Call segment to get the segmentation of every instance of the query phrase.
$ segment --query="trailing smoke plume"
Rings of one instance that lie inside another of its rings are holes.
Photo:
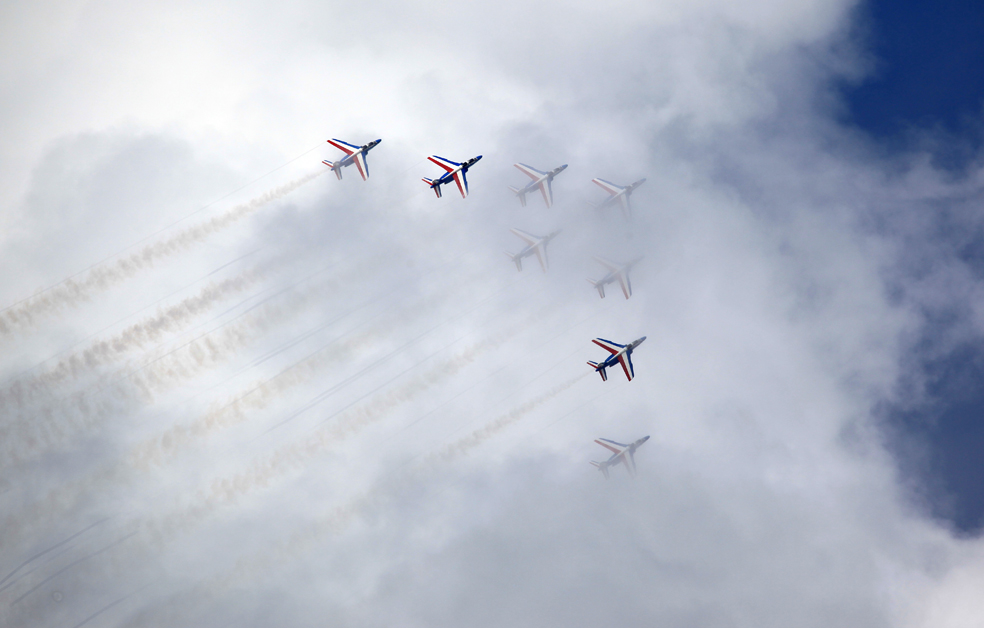
[[[569,389],[591,373],[586,373],[573,378],[518,406],[468,435],[451,443],[427,457],[423,464],[405,471],[370,490],[341,505],[333,507],[321,517],[263,551],[238,560],[234,568],[192,591],[183,594],[182,599],[190,605],[202,604],[285,562],[307,556],[326,534],[339,534],[354,519],[391,495],[399,494],[421,479],[429,467],[452,461],[491,439],[518,422],[531,412]]]
[[[137,273],[204,240],[215,233],[254,213],[266,204],[281,198],[324,173],[318,171],[271,190],[247,202],[234,207],[224,213],[197,225],[187,228],[168,238],[155,242],[117,260],[95,267],[79,279],[69,279],[0,313],[0,336],[8,334],[19,328],[32,323],[40,315],[57,311],[89,299],[95,294],[133,276]]]
[[[310,380],[327,366],[349,360],[357,347],[364,345],[375,333],[368,332],[337,346],[333,344],[290,366],[268,380],[253,383],[246,392],[237,394],[231,401],[213,409],[203,416],[189,423],[176,425],[138,445],[129,456],[129,464],[139,468],[159,464],[195,440],[223,428],[238,424],[246,420],[250,412],[262,409],[283,393]]]
[[[0,460],[3,466],[21,461],[65,442],[74,434],[93,427],[111,416],[126,416],[135,408],[153,401],[156,396],[224,361],[262,336],[271,326],[297,314],[316,297],[311,293],[292,293],[286,299],[268,302],[175,348],[161,349],[156,356],[146,360],[139,366],[112,375],[98,387],[67,395],[54,405],[32,411],[30,419],[23,417],[11,425],[0,428]]]
[[[471,450],[485,442],[500,432],[523,418],[538,407],[570,388],[591,373],[585,373],[566,382],[556,386],[545,393],[528,401],[471,433],[467,436],[446,446],[436,453],[428,458],[433,461],[449,461],[467,453]]]
[[[323,371],[325,367],[350,359],[356,350],[393,324],[384,320],[375,324],[372,329],[340,344],[333,342],[288,367],[272,378],[246,386],[230,400],[189,423],[176,425],[136,445],[115,464],[103,466],[78,479],[62,484],[48,492],[19,513],[0,522],[8,539],[12,539],[34,526],[51,522],[91,495],[111,484],[130,480],[135,469],[146,469],[151,465],[163,464],[195,440],[248,419],[250,413],[264,408],[278,396],[294,387],[301,385]],[[343,276],[335,278],[323,286],[321,291],[346,283],[351,280]],[[115,396],[125,395],[134,391],[128,388],[115,391]],[[290,342],[288,346],[305,338],[310,332]],[[421,303],[412,306],[416,311],[428,304]],[[368,266],[364,263],[359,266],[364,271]],[[399,313],[387,319],[399,319]],[[375,262],[368,267],[375,268]]]
[[[94,343],[84,349],[64,358],[46,371],[32,377],[16,380],[0,392],[0,408],[23,406],[39,396],[48,392],[50,388],[68,379],[76,379],[101,365],[118,360],[132,351],[160,341],[165,334],[176,332],[198,315],[206,311],[222,299],[246,289],[253,285],[260,275],[253,271],[216,283],[210,283],[197,294],[159,311],[156,315],[130,326],[114,336]]]
[[[268,486],[274,479],[300,467],[332,445],[357,433],[368,425],[385,417],[389,412],[440,382],[456,374],[482,354],[505,340],[500,334],[496,339],[481,342],[410,380],[402,386],[374,397],[364,405],[341,413],[333,423],[320,428],[313,434],[277,449],[273,454],[253,464],[248,470],[230,477],[215,480],[199,501],[151,523],[148,528],[157,541],[163,542],[186,529],[196,525],[221,506],[234,503],[242,497],[260,488]]]

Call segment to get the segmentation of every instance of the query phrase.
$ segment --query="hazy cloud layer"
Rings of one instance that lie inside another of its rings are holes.
[[[2,439],[0,467],[0,626],[341,625],[965,626],[981,617],[982,541],[958,536],[926,513],[924,488],[907,485],[886,448],[881,406],[925,403],[921,360],[981,340],[984,284],[963,253],[981,238],[982,171],[942,172],[918,146],[893,155],[839,124],[835,81],[861,80],[871,65],[852,2],[705,1],[655,3],[337,4],[151,6],[73,3],[2,8],[0,110],[9,130],[0,141],[3,266],[19,270],[0,289]],[[439,174],[426,155],[485,157],[469,174],[471,196],[436,198],[419,179]],[[602,357],[593,336],[626,342],[643,335],[632,383],[616,373],[604,384],[584,363]],[[634,482],[618,467],[607,482],[587,462],[603,455],[592,439],[630,440],[648,434]],[[328,136],[360,144],[380,137],[365,183],[351,167],[338,182],[318,162],[339,157]],[[532,195],[523,209],[505,187],[524,183],[517,160],[542,169],[570,164],[554,183],[555,207]],[[537,234],[563,230],[550,247],[550,272],[531,264],[520,274],[503,254],[522,248],[510,226]],[[603,301],[585,280],[604,275],[592,254],[623,262],[638,257],[630,301],[613,289]],[[592,177],[625,183],[644,177],[628,222],[616,208],[593,209],[604,197]]]

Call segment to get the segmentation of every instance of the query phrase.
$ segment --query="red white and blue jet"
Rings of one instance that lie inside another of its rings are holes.
[[[631,213],[629,198],[634,190],[647,180],[644,178],[626,186],[621,186],[599,178],[591,180],[596,184],[608,192],[611,195],[599,207],[606,207],[616,202],[620,204],[624,216],[628,219]]]
[[[604,462],[590,461],[590,463],[601,471],[607,480],[609,477],[609,468],[621,464],[625,466],[631,476],[636,476],[636,467],[634,459],[634,454],[636,450],[650,438],[650,436],[646,436],[628,444],[623,444],[608,439],[600,438],[595,440],[594,442],[604,447],[612,452],[612,456]]]
[[[482,159],[482,155],[476,156],[463,163],[454,162],[439,156],[435,155],[427,158],[432,162],[443,168],[446,172],[440,177],[436,179],[425,178],[421,179],[430,186],[435,192],[438,198],[442,198],[441,185],[447,184],[454,180],[463,198],[466,198],[468,194],[468,186],[466,175],[469,168],[477,162]]]
[[[604,286],[610,283],[618,282],[626,299],[630,298],[632,291],[631,283],[629,277],[629,270],[642,258],[638,258],[625,264],[619,264],[594,256],[594,259],[608,270],[608,274],[598,281],[587,279],[598,291],[601,298],[606,298]]]
[[[634,370],[631,359],[631,355],[634,349],[646,340],[646,335],[626,345],[622,345],[608,340],[597,338],[591,341],[610,352],[610,356],[600,363],[592,361],[588,361],[588,365],[595,369],[601,376],[603,381],[607,381],[607,376],[606,369],[614,366],[618,363],[622,367],[628,380],[631,381],[634,377]]]
[[[334,162],[325,160],[322,163],[330,167],[340,181],[342,178],[342,168],[355,164],[364,180],[367,180],[369,173],[366,158],[369,151],[381,142],[381,138],[360,146],[353,145],[338,139],[328,139],[328,143],[346,153],[346,156],[339,160]]]
[[[543,196],[547,208],[551,207],[553,201],[552,186],[552,181],[554,177],[567,168],[567,164],[562,165],[549,172],[543,172],[522,163],[515,163],[515,167],[530,177],[533,181],[521,189],[509,186],[510,190],[519,197],[522,206],[526,207],[526,194],[531,192],[535,189],[539,188]]]
[[[507,253],[516,265],[518,271],[522,271],[522,259],[535,254],[537,257],[544,272],[546,272],[548,267],[548,263],[546,247],[550,240],[557,236],[560,232],[559,230],[542,237],[538,236],[513,228],[512,232],[527,243],[527,247],[515,255]]]

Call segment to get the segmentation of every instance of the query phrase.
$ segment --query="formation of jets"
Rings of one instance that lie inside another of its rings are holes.
[[[446,171],[439,177],[421,179],[434,191],[438,198],[442,197],[441,186],[455,182],[463,199],[468,197],[467,171],[482,158],[482,154],[463,162],[456,162],[433,154],[427,159]],[[609,355],[603,362],[588,361],[589,365],[607,382],[607,368],[620,364],[629,382],[635,377],[631,356],[633,350],[646,340],[645,335],[625,346],[599,337],[591,341],[608,351]],[[565,163],[547,173],[522,163],[514,163],[515,167],[532,180],[522,188],[508,187],[519,199],[522,206],[526,206],[526,195],[539,189],[547,208],[553,205],[552,180],[569,166]],[[369,174],[367,159],[368,152],[383,140],[378,139],[359,146],[337,139],[331,139],[327,142],[345,153],[344,157],[334,162],[327,160],[322,162],[334,172],[338,179],[342,179],[342,169],[354,164],[365,181]],[[633,477],[636,473],[634,452],[651,437],[646,436],[627,445],[601,437],[594,441],[612,452],[612,456],[602,462],[590,461],[608,479],[610,467],[622,464]],[[561,232],[555,231],[545,236],[539,236],[514,228],[512,232],[527,244],[519,253],[506,253],[521,272],[523,259],[535,255],[543,271],[548,269],[547,244]],[[631,298],[632,290],[628,272],[640,259],[620,264],[597,257],[593,258],[609,272],[599,280],[589,279],[601,298],[605,298],[605,285],[618,282],[626,299]],[[617,203],[627,219],[631,216],[630,196],[646,179],[641,179],[624,187],[599,178],[592,181],[610,194],[599,207],[606,207]]]

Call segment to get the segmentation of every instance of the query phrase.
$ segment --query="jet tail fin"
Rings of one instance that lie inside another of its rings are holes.
[[[514,255],[508,252],[504,252],[516,265],[518,271],[522,271],[522,258],[517,255]]]
[[[526,207],[526,200],[525,191],[519,189],[512,186],[507,187],[519,198],[522,207]]]
[[[604,284],[600,282],[597,282],[591,279],[587,279],[588,282],[592,284],[599,293],[599,294],[602,299],[606,297],[605,296]]]
[[[603,381],[607,381],[607,375],[605,367],[599,367],[599,363],[592,361],[588,361],[587,364],[593,368],[599,373],[603,380]]]
[[[441,198],[442,196],[440,185],[434,185],[434,180],[427,178],[422,178],[422,181],[428,184],[435,192],[438,198]]]
[[[336,175],[337,179],[342,180],[342,168],[336,168],[333,162],[327,160],[323,160],[322,163],[331,168]]]
[[[609,479],[609,474],[607,466],[595,461],[589,461],[591,465],[592,465],[601,471],[606,479]]]

